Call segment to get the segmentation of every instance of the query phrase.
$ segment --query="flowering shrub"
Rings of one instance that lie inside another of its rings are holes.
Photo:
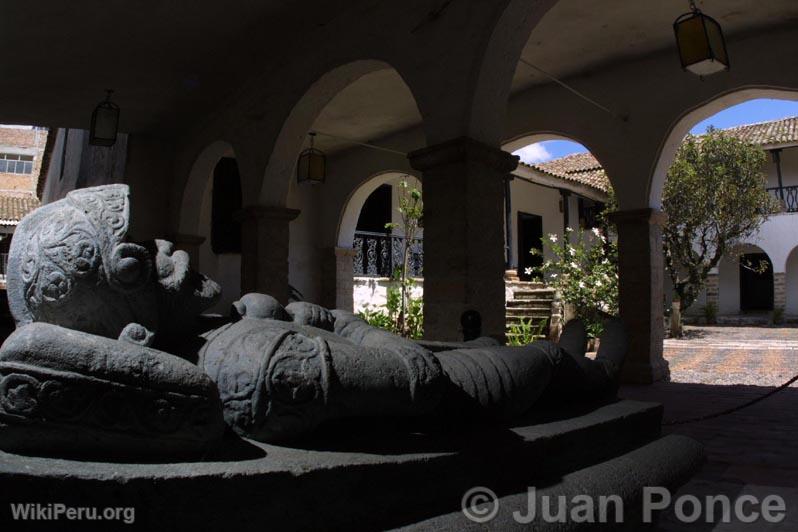
[[[413,297],[408,290],[405,296],[405,309],[403,319],[399,319],[402,297],[400,287],[390,286],[387,291],[387,301],[385,306],[376,306],[362,310],[358,315],[368,323],[373,326],[385,329],[393,333],[413,339],[421,339],[423,335],[423,299]]]
[[[617,244],[609,239],[596,227],[590,233],[582,230],[574,231],[568,228],[567,239],[559,243],[557,235],[551,234],[544,242],[544,248],[548,248],[557,259],[546,260],[539,269],[547,280],[548,284],[559,291],[562,301],[572,306],[577,317],[584,321],[590,335],[595,337],[601,333],[603,320],[608,316],[618,315],[618,251]],[[541,253],[533,248],[532,254]]]

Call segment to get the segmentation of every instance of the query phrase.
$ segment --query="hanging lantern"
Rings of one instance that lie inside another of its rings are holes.
[[[297,164],[297,183],[309,182],[313,184],[324,183],[326,176],[326,157],[322,151],[314,148],[314,141],[316,134],[315,132],[310,132],[310,147],[300,153]]]
[[[92,145],[109,147],[114,145],[117,138],[120,110],[119,106],[109,100],[114,90],[106,89],[107,94],[106,99],[97,105],[92,114],[91,121],[89,143]]]
[[[674,23],[674,29],[681,62],[683,68],[699,76],[706,76],[729,69],[729,61],[724,38],[720,24],[712,18],[703,14],[696,6],[694,0],[690,0],[690,7],[691,11],[680,16]]]

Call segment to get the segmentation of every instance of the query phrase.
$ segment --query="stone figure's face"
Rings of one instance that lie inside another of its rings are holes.
[[[18,324],[40,321],[100,335],[115,338],[128,323],[138,323],[153,331],[166,334],[178,332],[191,326],[195,317],[214,303],[220,294],[219,285],[190,270],[188,256],[184,251],[175,251],[171,243],[160,240],[139,244],[126,241],[129,222],[129,191],[127,185],[110,185],[73,191],[64,199],[45,206],[26,216],[19,225],[12,240],[8,266],[8,282],[9,305]]]

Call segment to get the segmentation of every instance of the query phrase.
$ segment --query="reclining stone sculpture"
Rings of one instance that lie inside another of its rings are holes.
[[[0,449],[26,453],[140,456],[203,453],[219,443],[225,423],[240,435],[266,442],[283,442],[309,435],[322,423],[344,418],[371,416],[441,416],[474,419],[510,420],[529,410],[544,394],[590,399],[612,393],[627,346],[620,322],[610,322],[596,360],[585,358],[585,330],[577,321],[566,327],[559,345],[541,341],[517,349],[477,341],[434,353],[416,343],[370,326],[352,313],[300,302],[283,306],[266,294],[247,294],[233,305],[238,320],[202,333],[195,364],[158,349],[181,338],[189,346],[196,337],[196,318],[219,298],[220,286],[189,268],[187,254],[160,240],[143,244],[128,243],[129,203],[127,185],[111,185],[73,191],[65,198],[34,211],[19,224],[11,246],[8,270],[9,303],[18,328],[0,348]]]

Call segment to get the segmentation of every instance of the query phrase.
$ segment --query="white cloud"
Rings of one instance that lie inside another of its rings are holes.
[[[522,162],[529,164],[544,162],[551,160],[553,156],[542,143],[536,143],[524,147],[513,152],[514,155],[518,155]]]

